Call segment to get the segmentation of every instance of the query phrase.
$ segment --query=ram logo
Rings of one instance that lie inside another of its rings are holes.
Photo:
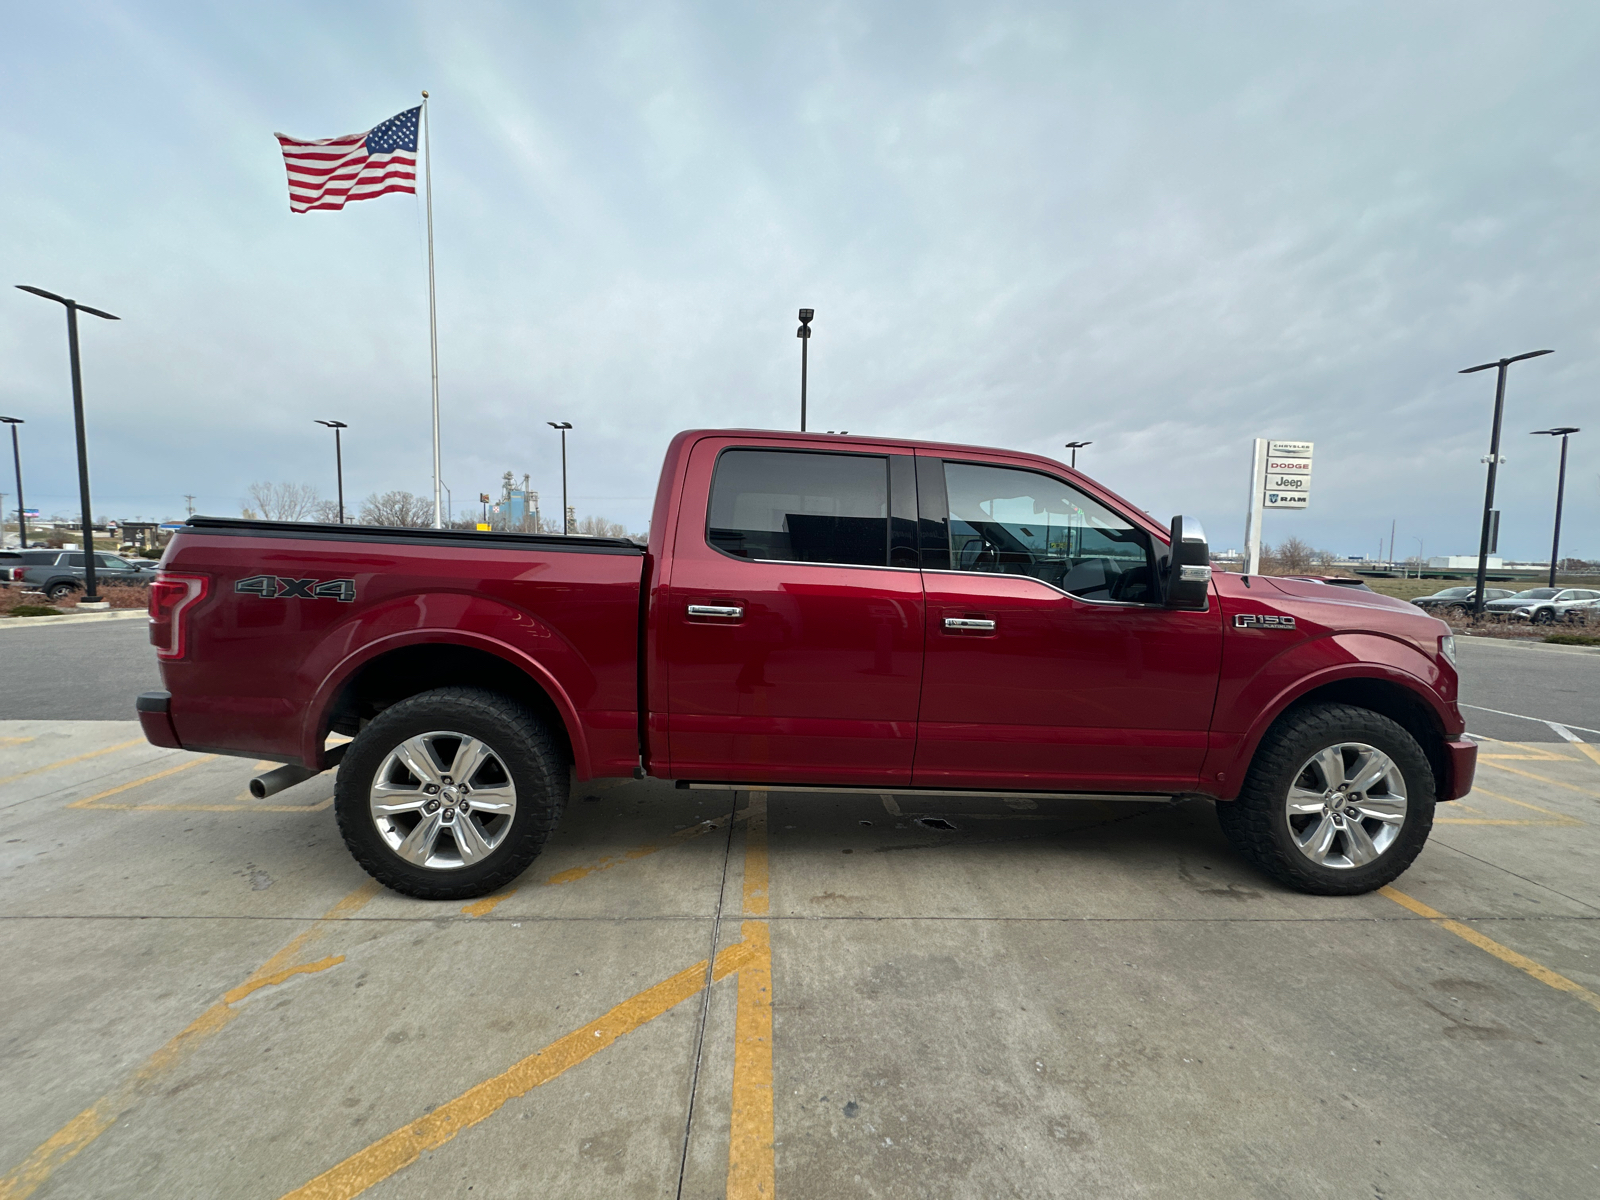
[[[270,575],[257,575],[238,580],[234,587],[235,593],[253,595],[263,599],[334,599],[343,603],[353,602],[357,596],[354,579],[318,580],[314,578],[293,578]]]
[[[1234,623],[1236,628],[1284,629],[1291,630],[1296,627],[1296,619],[1290,616],[1271,614],[1235,614]]]

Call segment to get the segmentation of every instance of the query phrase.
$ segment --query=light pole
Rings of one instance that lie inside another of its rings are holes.
[[[1072,451],[1070,465],[1075,471],[1076,467],[1076,454],[1078,449],[1086,447],[1092,443],[1092,441],[1074,441],[1065,444],[1065,447]]]
[[[1419,581],[1423,576],[1422,569],[1425,564],[1424,555],[1424,539],[1417,537],[1412,538],[1417,541],[1419,546],[1418,561],[1419,568],[1418,577]]]
[[[1481,617],[1484,606],[1484,596],[1494,494],[1500,455],[1500,441],[1507,369],[1511,363],[1550,354],[1552,350],[1540,350],[1506,358],[1461,370],[1462,375],[1498,367],[1496,396],[1494,409],[1485,498],[1480,539],[1480,550],[1473,607],[1474,617]]]
[[[22,543],[22,549],[27,550],[27,507],[22,500],[22,452],[16,444],[16,427],[26,424],[19,416],[0,416],[0,421],[11,426],[11,459],[16,465],[16,532]],[[1561,462],[1566,463],[1565,453]]]
[[[121,320],[116,316],[29,285],[15,285],[20,289],[63,305],[67,312],[70,366],[72,379],[80,493],[84,539],[85,567],[85,595],[83,603],[101,604],[97,589],[91,503],[88,469],[79,348],[77,314],[80,310],[107,320]]]
[[[345,422],[316,419],[314,422],[334,430],[336,443],[336,471],[338,495],[338,523],[342,526],[345,522],[342,480],[342,459],[341,430],[349,427]]]
[[[807,421],[807,388],[808,346],[811,335],[810,323],[814,317],[814,309],[803,308],[798,310],[798,316],[800,323],[796,337],[802,340],[800,431],[805,433]]]
[[[1534,433],[1561,437],[1561,448],[1552,550],[1548,586],[1554,588],[1556,584],[1559,544],[1564,495],[1564,486],[1567,458],[1568,441],[1571,434],[1582,431],[1577,427],[1557,427],[1533,432]],[[21,487],[19,471],[19,492]]]
[[[551,422],[546,423],[560,433],[561,438],[563,535],[571,535],[571,523],[568,502],[568,486],[566,444],[565,439],[567,431],[573,428],[570,422]]]

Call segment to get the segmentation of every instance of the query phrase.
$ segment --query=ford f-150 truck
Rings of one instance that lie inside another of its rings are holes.
[[[715,429],[678,434],[665,455],[647,547],[620,539],[362,527],[194,517],[171,541],[150,596],[150,629],[167,689],[139,697],[138,714],[151,743],[287,763],[252,785],[262,795],[337,765],[335,815],[360,865],[390,888],[419,898],[462,899],[500,888],[527,868],[556,824],[574,778],[655,776],[687,786],[1212,799],[1231,844],[1260,870],[1294,888],[1325,895],[1367,892],[1405,871],[1428,838],[1436,802],[1461,798],[1472,786],[1476,748],[1464,735],[1449,627],[1396,599],[1318,582],[1212,573],[1203,533],[1180,516],[1169,528],[1064,464],[1032,454],[886,438]]]

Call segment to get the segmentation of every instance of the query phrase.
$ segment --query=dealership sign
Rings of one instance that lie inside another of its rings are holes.
[[[1309,501],[1314,443],[1308,442],[1283,441],[1268,441],[1263,488],[1264,507],[1272,509],[1306,509]]]

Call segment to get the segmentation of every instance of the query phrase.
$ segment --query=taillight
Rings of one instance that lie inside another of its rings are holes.
[[[180,659],[186,651],[186,612],[207,593],[208,577],[161,574],[149,587],[149,640],[156,648],[158,659]]]

